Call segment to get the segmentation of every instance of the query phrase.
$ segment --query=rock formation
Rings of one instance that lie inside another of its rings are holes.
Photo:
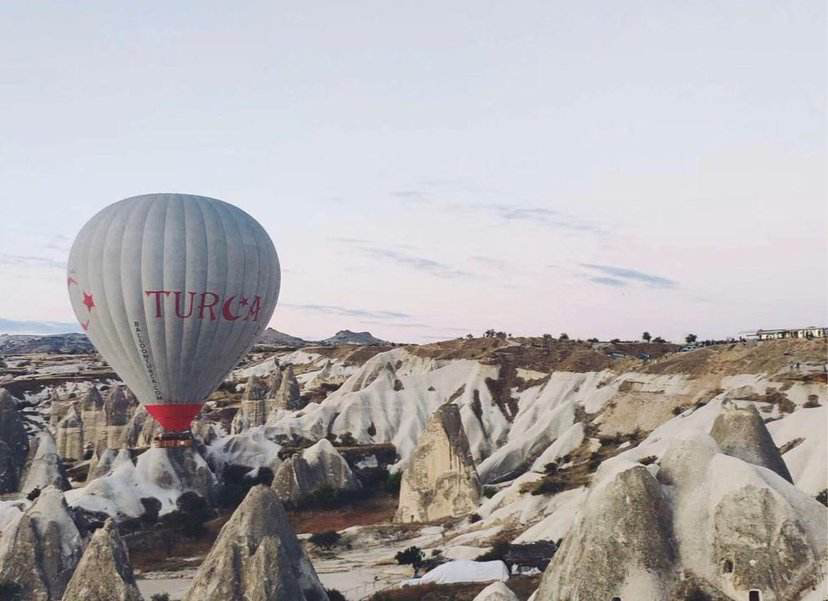
[[[65,590],[62,601],[143,601],[136,584],[126,548],[112,520],[108,519],[103,526],[95,532]]]
[[[119,385],[113,387],[104,404],[106,439],[106,448],[119,449],[124,444],[124,433],[129,422],[134,406],[131,397],[127,392],[124,386]]]
[[[271,410],[277,410],[281,409],[288,410],[297,410],[302,408],[302,402],[300,396],[300,385],[294,373],[292,366],[288,365],[281,375],[279,387],[275,395],[270,401]]]
[[[65,588],[83,552],[83,539],[70,514],[62,492],[53,486],[43,489],[34,503],[7,532],[3,532],[3,544],[0,550],[0,582],[16,585],[20,598],[29,601],[57,601],[61,599]]]
[[[268,388],[263,380],[254,375],[249,375],[242,398],[240,407],[231,425],[231,433],[236,434],[241,432],[249,428],[261,425],[265,423],[266,415],[266,398],[268,394]]]
[[[22,472],[29,449],[28,437],[21,417],[11,396],[7,390],[0,388],[0,494],[16,492],[20,485]]]
[[[138,407],[132,414],[127,425],[123,430],[120,447],[133,448],[146,448],[151,446],[153,440],[160,431],[160,426],[156,420],[150,417],[148,413],[144,407]]]
[[[711,431],[711,435],[724,453],[751,463],[767,467],[789,481],[794,482],[782,457],[756,408],[751,404],[744,407],[728,406],[717,416]]]
[[[80,409],[84,430],[85,444],[90,446],[95,449],[105,445],[105,428],[104,401],[96,386],[92,386],[81,396],[81,405]]]
[[[723,453],[715,441],[701,432],[672,440],[659,463],[645,467],[620,457],[601,465],[575,523],[546,570],[537,594],[537,601],[565,599],[669,599],[704,598],[717,600],[746,599],[750,590],[759,590],[764,601],[785,601],[799,598],[817,584],[828,549],[828,509],[770,470]],[[750,447],[746,440],[737,446]]]
[[[184,601],[327,601],[328,597],[304,551],[290,527],[286,514],[276,494],[268,487],[260,485],[253,488],[222,529],[212,549],[199,568],[190,591]]]
[[[539,601],[548,601],[552,599],[620,599],[655,600],[666,599],[671,584],[675,552],[669,503],[656,480],[644,466],[638,465],[609,477],[591,492],[575,525],[554,557],[544,576],[538,597]]]
[[[57,450],[57,446],[54,439],[50,433],[43,431],[31,443],[24,471],[23,483],[20,489],[22,493],[27,495],[36,489],[42,490],[48,486],[53,486],[61,490],[68,490],[70,486],[62,460]]]
[[[399,504],[395,518],[399,522],[423,522],[464,515],[475,510],[480,500],[480,484],[457,406],[451,403],[440,406],[429,419],[402,477]]]
[[[282,374],[282,370],[277,361],[275,361],[276,364],[275,369],[271,375],[271,379],[270,386],[268,391],[265,409],[268,416],[277,409],[276,401],[283,378]]]
[[[502,582],[495,582],[482,590],[472,601],[519,601],[518,597]]]
[[[351,491],[360,488],[360,484],[345,460],[327,439],[322,439],[314,445],[287,459],[281,464],[275,473],[272,486],[283,502],[299,503],[303,499],[323,489],[334,491]]]
[[[77,405],[73,403],[62,419],[57,424],[55,430],[55,435],[58,452],[62,458],[69,460],[78,460],[83,457],[85,448],[84,439],[84,428],[82,418]]]
[[[214,499],[217,488],[217,480],[207,463],[194,447],[180,447],[178,448],[151,448],[139,456],[135,467],[140,478],[146,483],[150,483],[163,490],[167,490],[176,497],[186,491],[193,491],[203,498],[210,502]]]

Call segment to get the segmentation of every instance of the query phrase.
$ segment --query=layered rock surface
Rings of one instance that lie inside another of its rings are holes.
[[[62,601],[143,601],[135,582],[126,547],[120,537],[112,520],[107,520],[103,527],[95,532],[65,590]]]
[[[303,549],[291,529],[281,503],[273,490],[262,485],[252,488],[245,499],[222,529],[212,549],[200,567],[184,601],[327,601],[328,597]]]
[[[475,510],[480,500],[480,484],[457,406],[449,403],[442,406],[431,416],[402,476],[399,503],[395,518],[399,522],[423,522],[464,515]]]
[[[63,463],[59,454],[55,440],[49,432],[44,431],[32,440],[26,464],[24,468],[24,478],[20,491],[26,495],[37,489],[41,490],[49,486],[54,486],[61,490],[68,490],[70,486]]]

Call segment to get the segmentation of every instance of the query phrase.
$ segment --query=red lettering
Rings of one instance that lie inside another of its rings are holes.
[[[204,313],[205,309],[209,309],[210,319],[212,321],[216,320],[216,315],[213,308],[217,305],[220,299],[218,295],[210,292],[204,292],[200,296],[199,319],[204,319]],[[212,302],[209,304],[206,303],[207,296],[212,297]]]
[[[258,315],[260,311],[261,307],[261,297],[257,295],[254,298],[253,303],[250,305],[247,316],[243,319],[246,321],[250,320],[254,321],[258,321]]]
[[[196,294],[195,292],[186,292],[189,296],[189,307],[184,315],[181,306],[181,302],[182,292],[176,290],[175,295],[176,316],[180,318],[188,318],[192,316],[194,307],[194,298]]]
[[[226,320],[230,321],[234,321],[239,319],[240,315],[235,315],[231,312],[230,307],[232,303],[236,296],[234,295],[227,298],[223,305],[222,311],[222,315]]]
[[[155,295],[155,300],[156,312],[155,317],[160,319],[163,315],[162,299],[161,296],[162,294],[167,296],[172,292],[167,290],[147,290],[144,295],[148,296]]]

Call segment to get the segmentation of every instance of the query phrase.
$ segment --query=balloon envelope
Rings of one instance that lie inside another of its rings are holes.
[[[67,285],[74,312],[93,344],[166,431],[185,431],[205,400],[247,351],[267,325],[275,308],[280,286],[279,262],[273,243],[261,225],[241,209],[217,199],[183,194],[150,194],[126,199],[104,208],[81,229],[70,251]]]

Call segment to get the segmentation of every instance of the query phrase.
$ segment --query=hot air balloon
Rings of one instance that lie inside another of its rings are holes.
[[[124,199],[101,210],[84,225],[73,244],[69,257],[67,284],[74,313],[96,348],[164,429],[159,446],[187,445],[189,425],[205,401],[266,328],[275,308],[280,287],[280,270],[277,254],[269,235],[255,219],[235,206],[213,198],[183,194],[150,194]]]

